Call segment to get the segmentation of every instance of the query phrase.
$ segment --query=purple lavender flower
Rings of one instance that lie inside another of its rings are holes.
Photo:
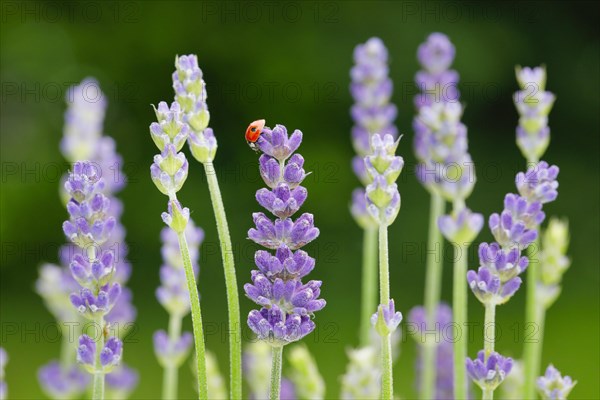
[[[289,137],[285,127],[277,124],[274,129],[265,128],[257,145],[263,153],[259,161],[261,175],[269,189],[259,189],[256,195],[258,203],[278,218],[274,222],[263,213],[254,213],[253,218],[256,227],[249,230],[248,235],[250,239],[266,248],[276,251],[274,256],[263,250],[256,251],[255,260],[258,270],[252,271],[252,284],[246,284],[244,288],[247,296],[263,309],[251,311],[248,317],[248,324],[261,340],[269,340],[273,346],[281,346],[300,339],[312,331],[315,325],[311,319],[314,312],[325,307],[325,300],[319,299],[321,282],[313,281],[303,284],[300,280],[314,268],[315,261],[300,249],[319,235],[319,230],[315,227],[312,214],[304,213],[294,221],[290,218],[297,212],[307,196],[307,190],[300,185],[307,174],[303,168],[304,159],[298,154],[293,154],[302,141],[302,134],[298,129]]]
[[[182,152],[177,153],[175,145],[171,144],[167,144],[163,149],[162,153],[154,156],[154,162],[151,166],[151,177],[157,188],[164,194],[170,196],[179,191],[187,178],[189,165],[185,156]]]
[[[108,314],[116,302],[121,293],[121,286],[117,283],[107,284],[99,288],[98,294],[94,294],[92,290],[85,288],[81,289],[79,293],[72,293],[70,297],[71,302],[73,305],[82,315],[91,320],[97,320],[98,317],[102,317]]]
[[[395,307],[394,300],[390,299],[388,305],[380,304],[378,307],[377,312],[372,315],[371,319],[371,323],[376,330],[381,336],[388,335],[395,331],[398,326],[402,320],[402,312],[395,312]]]
[[[498,305],[507,302],[519,288],[522,282],[521,278],[515,277],[505,282],[501,281],[500,277],[487,267],[480,267],[477,272],[471,270],[467,272],[467,280],[471,289],[477,298],[484,304],[494,304]]]
[[[62,367],[58,361],[52,361],[39,369],[38,374],[38,379],[45,393],[50,397],[56,399],[68,399],[77,398],[81,396],[91,381],[90,375],[82,371],[79,366],[74,364],[68,367]]]
[[[100,362],[101,370],[97,370],[96,359],[97,346],[95,341],[89,336],[84,334],[79,337],[79,346],[77,350],[77,360],[89,373],[109,373],[115,366],[119,365],[123,353],[122,343],[118,338],[114,337],[109,338],[100,352]]]
[[[550,137],[550,130],[548,126],[548,116],[555,101],[555,97],[551,92],[545,91],[546,77],[545,67],[527,68],[516,67],[516,73],[517,79],[521,90],[516,92],[513,97],[514,103],[520,116],[519,120],[519,124],[516,130],[518,146],[526,159],[530,162],[537,162],[549,145]]]
[[[468,358],[466,361],[467,372],[470,378],[479,386],[484,390],[495,390],[499,384],[503,381],[510,372],[512,368],[513,362],[511,358],[502,356],[496,352],[492,352],[486,357],[485,350],[479,351],[476,359],[472,360]]]
[[[106,381],[107,389],[111,394],[110,398],[119,398],[126,399],[139,383],[139,375],[134,369],[130,368],[123,364],[121,364],[109,373],[106,376]]]
[[[158,106],[155,110],[158,122],[153,122],[150,126],[151,137],[156,145],[161,151],[169,144],[174,144],[176,151],[181,150],[189,135],[189,126],[182,121],[182,111],[179,103],[173,102],[170,107],[164,102],[160,102]]]
[[[457,101],[459,97],[459,93],[457,89],[459,77],[457,71],[448,69],[454,60],[455,54],[455,48],[446,35],[439,33],[433,33],[428,36],[428,39],[418,47],[417,57],[423,69],[417,72],[415,77],[415,81],[422,93],[417,95],[414,101],[417,108],[441,102],[450,102]]]
[[[530,245],[537,237],[537,226],[544,220],[545,215],[541,210],[541,203],[537,202],[533,203],[529,203],[525,198],[512,194],[507,194],[504,202],[505,208],[500,215],[496,213],[492,214],[489,219],[489,227],[497,242],[503,247],[509,248],[516,247],[522,250]]]
[[[388,68],[387,64],[388,52],[380,38],[371,38],[364,44],[359,45],[355,48],[354,55],[355,65],[351,71],[352,82],[350,86],[350,91],[355,101],[350,113],[355,124],[352,130],[352,142],[357,155],[352,162],[355,173],[363,185],[368,185],[371,181],[363,158],[371,153],[371,136],[376,133],[383,135],[390,134],[393,138],[397,137],[397,129],[393,123],[397,114],[396,106],[390,102],[394,84],[388,76]],[[364,199],[353,194],[351,207],[353,215],[362,228],[375,227],[376,223],[366,211]]]
[[[502,249],[498,243],[481,243],[478,250],[480,265],[488,269],[498,276],[501,282],[506,282],[522,273],[527,268],[529,261],[526,256],[521,256],[518,248]]]
[[[529,168],[525,173],[521,172],[516,175],[516,183],[519,193],[530,202],[534,202],[547,203],[555,200],[558,195],[557,189],[558,185],[557,177],[560,169],[556,166],[549,166],[547,162],[542,161],[536,165]]]
[[[421,381],[423,373],[423,348],[427,345],[434,345],[436,349],[435,362],[436,371],[435,390],[435,398],[442,400],[449,400],[454,398],[454,379],[453,346],[452,342],[443,339],[442,332],[453,322],[452,310],[447,304],[441,303],[437,307],[435,327],[427,327],[426,308],[419,306],[413,308],[410,312],[408,319],[411,325],[417,329],[417,333],[414,336],[418,345],[418,353],[416,365],[417,376],[416,387],[421,389]],[[432,333],[436,333],[436,336],[441,340],[431,341]]]
[[[551,363],[547,368],[544,376],[539,377],[537,380],[537,388],[543,400],[566,400],[569,394],[577,382],[572,380],[571,376],[562,376],[560,372]]]
[[[155,331],[153,338],[155,352],[160,364],[164,367],[172,365],[180,366],[185,359],[186,359],[193,344],[193,336],[190,332],[185,332],[180,336],[176,338],[170,338],[164,330]]]
[[[464,208],[456,214],[442,216],[438,221],[438,226],[440,231],[447,240],[457,243],[468,243],[472,242],[482,229],[483,225],[483,215],[476,213],[472,213],[469,208]]]

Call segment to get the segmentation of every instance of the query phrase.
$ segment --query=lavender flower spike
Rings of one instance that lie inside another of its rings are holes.
[[[6,400],[8,395],[8,390],[7,385],[5,381],[5,367],[8,362],[8,356],[6,350],[0,346],[0,400]]]
[[[569,394],[577,382],[572,380],[570,376],[562,376],[560,372],[551,363],[547,368],[544,376],[542,376],[537,379],[537,388],[543,400],[566,400]]]
[[[85,390],[91,381],[90,376],[80,369],[78,365],[73,365],[66,369],[62,367],[57,361],[52,361],[38,370],[38,378],[45,392],[50,398],[59,399],[69,399],[78,398]]]
[[[572,263],[566,254],[569,242],[569,237],[568,222],[552,218],[542,236],[542,250],[540,256],[540,270],[537,291],[538,301],[547,309],[556,301],[561,291],[561,283],[563,275]]]
[[[467,373],[472,380],[485,391],[492,391],[497,388],[511,371],[513,363],[512,359],[507,357],[506,358],[495,352],[493,352],[486,357],[483,349],[478,354],[477,358],[473,360],[467,358],[466,363]]]
[[[350,359],[346,372],[342,378],[340,397],[345,400],[364,399],[375,399],[380,398],[381,390],[381,370],[379,356],[376,347],[372,346],[363,347],[363,348],[347,350],[349,361]]]
[[[528,68],[529,67],[522,68],[518,66],[516,69],[517,80],[521,90],[515,93],[513,99],[520,117],[518,127],[516,128],[517,140],[517,144],[525,158],[531,163],[535,163],[539,160],[546,150],[549,144],[550,138],[550,130],[548,126],[548,116],[555,101],[555,97],[552,93],[545,90],[546,78],[546,71],[544,67]]]

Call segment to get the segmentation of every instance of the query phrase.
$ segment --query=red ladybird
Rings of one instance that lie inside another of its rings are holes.
[[[245,134],[245,138],[250,148],[257,152],[259,151],[258,147],[256,144],[260,136],[265,125],[265,119],[261,119],[255,121],[250,124],[246,130]]]

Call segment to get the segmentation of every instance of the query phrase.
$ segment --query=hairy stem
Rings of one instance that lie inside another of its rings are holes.
[[[381,222],[379,229],[379,266],[380,288],[380,303],[383,307],[388,305],[390,298],[389,260],[388,245],[388,235],[387,226]],[[381,335],[381,351],[382,383],[381,395],[383,400],[391,400],[393,397],[393,376],[391,350],[391,334]]]
[[[190,298],[192,320],[197,366],[197,375],[199,399],[203,400],[208,398],[207,391],[207,377],[205,353],[205,345],[201,309],[197,287],[186,238],[184,233],[178,233],[178,237],[179,245],[183,261],[188,289]]]
[[[238,292],[232,245],[224,207],[216,174],[214,167],[212,163],[203,163],[207,179],[209,190],[217,227],[221,250],[224,270],[228,309],[229,337],[230,359],[230,397],[234,399],[242,399],[242,393],[241,331],[240,314],[240,310]]]
[[[165,367],[163,374],[163,389],[162,396],[163,400],[177,399],[178,385],[178,370],[179,366],[171,363]],[[182,319],[180,315],[171,314],[169,321],[169,333],[170,342],[173,343],[180,338],[181,332],[181,327]]]
[[[104,343],[105,339],[104,334],[104,319],[105,318],[101,317],[95,321],[99,327],[101,332],[96,343],[95,371],[93,377],[92,400],[103,400],[105,392],[105,375],[102,369],[101,359],[100,358],[101,352],[104,347]]]
[[[436,318],[437,309],[441,295],[442,271],[441,245],[442,239],[437,222],[439,218],[445,211],[445,203],[443,198],[438,194],[433,193],[431,197],[427,253],[426,268],[425,305],[426,317],[426,323],[427,329],[434,329]],[[421,398],[429,400],[434,397],[435,382],[436,378],[435,359],[437,347],[438,343],[423,343],[423,377],[420,390]]]
[[[377,250],[377,229],[371,228],[364,229],[363,244],[363,259],[362,282],[362,286],[360,340],[361,346],[365,346],[369,344],[370,340],[371,324],[370,319],[374,311],[377,307],[376,303],[377,297]]]
[[[492,303],[485,304],[484,336],[484,347],[486,358],[494,351],[495,345],[495,335],[496,331],[495,322],[495,311],[496,305]]]
[[[540,357],[541,349],[541,338],[543,333],[540,318],[543,313],[538,310],[542,307],[537,304],[537,285],[539,273],[539,259],[533,259],[539,254],[540,244],[539,238],[528,249],[528,256],[530,260],[527,270],[526,306],[525,327],[533,326],[534,332],[538,332],[538,336],[524,344],[524,358],[525,378],[524,395],[526,399],[535,398],[536,394],[535,382],[539,374],[539,361],[536,359]]]
[[[272,364],[271,375],[270,396],[270,400],[280,400],[281,379],[282,359],[283,346],[272,346]]]
[[[466,278],[467,268],[467,246],[458,243],[454,243],[454,261],[453,284],[453,302],[454,322],[459,332],[454,344],[454,399],[467,399],[466,380],[466,369],[465,362],[467,355],[467,347],[468,339],[465,331],[467,315],[467,282]]]

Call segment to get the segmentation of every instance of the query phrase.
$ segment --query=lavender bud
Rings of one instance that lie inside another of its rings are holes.
[[[484,225],[483,216],[480,214],[471,212],[469,208],[464,208],[457,213],[453,213],[452,215],[446,215],[439,218],[438,223],[439,228],[444,237],[451,242],[458,243],[471,243],[479,233]]]
[[[488,243],[481,243],[478,250],[479,258],[481,266],[485,267],[498,276],[501,282],[506,282],[522,273],[527,267],[529,263],[529,259],[525,256],[521,256],[519,248],[503,249],[496,243],[486,244]]]
[[[493,352],[486,357],[484,349],[478,352],[477,358],[473,360],[467,358],[466,363],[467,373],[472,380],[481,388],[485,390],[495,390],[511,371],[513,363],[511,358],[501,356],[498,352]]]
[[[163,212],[161,215],[163,222],[173,229],[176,233],[183,233],[185,230],[190,217],[190,213],[187,207],[182,208],[180,203],[176,200],[170,200],[168,203],[168,212]]]
[[[158,149],[162,152],[167,144],[173,144],[177,152],[180,151],[189,135],[189,127],[182,122],[182,112],[179,103],[172,102],[170,109],[166,102],[160,102],[158,108],[154,108],[158,122],[151,123],[150,128],[151,136]]]
[[[151,177],[157,188],[164,194],[169,196],[179,191],[183,185],[188,175],[188,163],[185,156],[182,152],[176,154],[176,149],[174,145],[168,143],[160,155],[155,155],[154,162],[150,167]]]
[[[121,360],[123,351],[122,347],[122,343],[119,339],[115,337],[110,337],[105,344],[105,345],[100,354],[100,361],[103,368],[103,372],[106,373],[111,372],[113,368],[119,365]]]
[[[352,197],[351,210],[352,215],[358,224],[364,229],[374,228],[377,227],[377,221],[372,217],[367,208],[366,191],[362,188],[358,188],[353,191]]]
[[[109,313],[116,302],[121,293],[121,287],[119,283],[112,283],[99,288],[98,294],[96,296],[89,288],[82,288],[79,293],[72,293],[70,296],[70,300],[73,306],[85,317],[91,320],[96,320],[100,317],[102,317]]]
[[[85,369],[92,374],[95,373],[96,346],[95,341],[90,337],[86,335],[81,335],[79,338],[79,346],[77,352],[77,361],[82,364]]]
[[[111,279],[115,270],[115,262],[113,253],[110,251],[106,251],[92,262],[90,262],[88,258],[80,254],[75,254],[70,265],[70,269],[73,276],[81,286],[86,287],[91,289],[98,286],[105,286]]]
[[[139,374],[134,369],[130,368],[123,364],[113,369],[110,373],[106,374],[105,379],[107,387],[107,390],[110,394],[110,398],[121,399],[127,399],[138,384],[139,380]]]
[[[260,150],[265,154],[275,158],[281,162],[285,161],[293,153],[297,150],[302,141],[302,132],[296,129],[289,138],[286,127],[282,125],[277,125],[272,130],[267,127],[264,128],[262,133],[259,138],[257,144]]]
[[[455,48],[446,35],[436,32],[429,35],[426,41],[419,46],[417,54],[417,57],[421,65],[429,72],[433,74],[439,73],[449,68],[453,61],[455,56]]]
[[[211,128],[207,128],[200,132],[194,132],[190,133],[188,143],[192,154],[195,159],[203,164],[208,163],[213,161],[215,157],[217,149],[217,142],[212,129]]]
[[[371,323],[375,328],[378,333],[382,336],[386,336],[394,332],[402,320],[402,315],[400,312],[396,312],[395,309],[394,300],[390,299],[389,303],[386,305],[380,304],[376,313],[372,315],[371,319]]]
[[[173,87],[176,93],[175,98],[180,105],[185,114],[185,120],[192,128],[196,132],[201,132],[208,126],[210,117],[206,103],[207,96],[202,72],[198,65],[197,55],[185,55],[176,58],[175,62],[176,70],[173,74]]]
[[[560,372],[551,363],[547,368],[544,376],[539,377],[537,380],[537,388],[543,400],[566,400],[570,392],[577,383],[577,381],[573,381],[570,376],[562,376]]]
[[[545,161],[541,161],[536,165],[529,168],[525,173],[521,172],[516,175],[516,184],[520,195],[524,197],[530,202],[539,202],[543,204],[549,202],[554,201],[558,195],[557,189],[559,184],[556,179],[560,169],[556,166],[550,166]]]
[[[477,272],[471,270],[467,272],[467,280],[471,289],[477,298],[484,304],[494,304],[496,305],[503,304],[509,300],[519,288],[522,282],[522,281],[519,277],[515,277],[503,283],[499,277],[486,267],[480,267]]]
[[[313,331],[315,327],[315,325],[308,315],[300,315],[293,312],[287,313],[274,304],[271,309],[263,308],[259,311],[255,310],[251,311],[248,317],[248,324],[250,328],[257,336],[261,340],[266,340],[272,346],[282,346],[290,343],[299,340]]]

